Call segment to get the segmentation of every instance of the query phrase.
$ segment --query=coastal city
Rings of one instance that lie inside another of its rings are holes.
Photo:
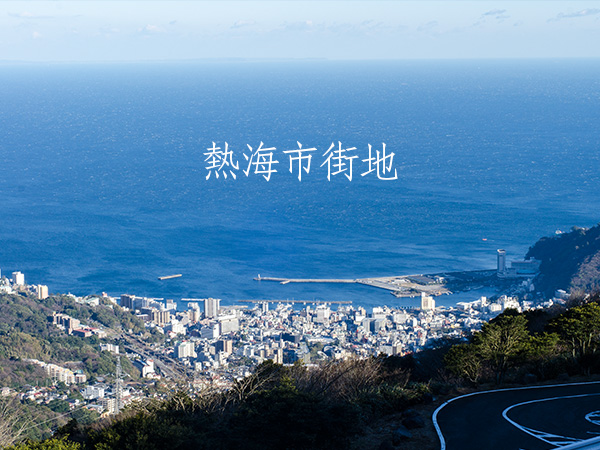
[[[5,1],[0,18],[0,202],[0,450],[528,450],[600,448],[600,132],[600,45],[599,1],[258,1]]]
[[[49,381],[42,386],[25,386],[17,390],[2,386],[1,395],[46,404],[58,399],[66,400],[72,409],[89,409],[105,416],[117,413],[129,403],[159,395],[154,387],[158,384],[199,393],[207,389],[228,390],[238,380],[248,376],[257,365],[269,360],[276,364],[317,364],[323,361],[374,357],[381,354],[404,356],[434,345],[442,338],[461,340],[480,328],[483,324],[507,309],[524,310],[549,307],[556,303],[564,303],[568,293],[558,290],[553,299],[538,301],[528,300],[527,295],[515,296],[500,295],[494,298],[481,297],[449,307],[437,306],[424,283],[418,307],[404,308],[383,306],[367,311],[364,307],[353,307],[351,302],[254,300],[242,301],[240,305],[224,305],[216,298],[168,300],[126,294],[116,297],[105,294],[82,297],[66,294],[75,303],[98,309],[119,307],[135,316],[156,339],[145,340],[142,333],[105,327],[97,322],[86,323],[65,313],[54,312],[48,319],[48,324],[68,335],[86,339],[96,338],[99,352],[108,352],[116,362],[116,372],[89,378],[76,361],[62,366],[49,361],[25,359],[29,363],[42,367]],[[535,261],[516,261],[507,268],[505,252],[498,249],[497,278],[512,278],[517,281],[523,294],[532,290],[532,279],[539,264]],[[0,277],[0,294],[17,294],[35,296],[39,301],[49,297],[48,287],[44,285],[26,285],[24,273],[16,271],[9,277]],[[77,386],[82,398],[76,399],[67,398],[53,389],[58,383]],[[137,373],[133,376],[121,369],[126,358]]]

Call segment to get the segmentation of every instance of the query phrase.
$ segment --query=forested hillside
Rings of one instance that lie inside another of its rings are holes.
[[[534,282],[538,290],[550,296],[558,289],[590,292],[600,287],[600,224],[588,229],[575,227],[569,232],[550,237],[543,237],[529,249],[526,258],[534,258],[541,261],[540,273]]]
[[[74,368],[83,370],[88,376],[113,374],[115,370],[115,359],[107,352],[99,352],[99,339],[95,336],[83,338],[69,335],[52,324],[51,317],[53,312],[64,313],[89,325],[102,326],[110,333],[124,329],[132,329],[136,332],[144,331],[143,323],[132,314],[115,305],[103,304],[94,307],[76,302],[69,296],[56,296],[41,300],[26,294],[0,295],[0,386],[14,387],[29,384],[43,383],[46,377],[41,367],[24,360],[33,359],[57,364],[68,363]],[[130,364],[128,360],[124,358],[125,369],[134,377],[137,372]]]

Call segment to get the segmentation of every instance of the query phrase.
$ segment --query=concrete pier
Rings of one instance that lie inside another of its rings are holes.
[[[422,293],[435,296],[450,293],[443,283],[421,284],[412,280],[422,278],[424,275],[406,275],[382,277],[353,279],[311,279],[293,278],[271,277],[263,277],[259,276],[253,279],[256,281],[265,281],[278,282],[283,285],[291,283],[324,283],[347,284],[360,284],[386,290],[396,297],[413,297],[418,296]]]
[[[290,278],[268,277],[262,277],[258,277],[253,279],[256,281],[269,281],[280,282],[280,284],[297,283],[357,283],[357,280],[345,279],[300,279]]]

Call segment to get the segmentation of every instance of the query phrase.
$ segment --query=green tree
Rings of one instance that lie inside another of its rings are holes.
[[[48,404],[48,408],[49,408],[53,411],[59,413],[65,413],[70,411],[70,406],[68,402],[64,400],[56,399],[52,401]]]
[[[573,307],[557,318],[551,324],[551,328],[559,333],[564,342],[568,345],[572,353],[573,358],[581,360],[583,356],[596,353],[600,342],[600,306],[596,303],[589,303],[584,305]]]
[[[456,375],[465,378],[469,381],[474,384],[478,383],[481,373],[481,367],[482,359],[478,352],[478,348],[472,344],[460,344],[452,347],[444,357],[444,361],[446,368]]]
[[[522,315],[502,314],[492,321],[483,325],[481,332],[475,335],[474,342],[483,358],[489,362],[493,371],[494,371],[497,384],[502,383],[507,370],[514,361],[518,359],[526,348],[529,340],[529,335],[527,329],[527,319]]]
[[[559,342],[560,338],[558,334],[545,332],[530,337],[525,348],[525,354],[532,371],[542,379],[546,379],[550,370],[555,364],[560,355],[559,346]]]

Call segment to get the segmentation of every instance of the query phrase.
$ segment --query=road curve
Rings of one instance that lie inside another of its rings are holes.
[[[600,422],[588,419],[596,412],[600,415],[600,382],[590,382],[505,389],[473,393],[451,399],[439,407],[433,414],[433,422],[440,438],[441,450],[548,450],[596,437],[600,434]]]

